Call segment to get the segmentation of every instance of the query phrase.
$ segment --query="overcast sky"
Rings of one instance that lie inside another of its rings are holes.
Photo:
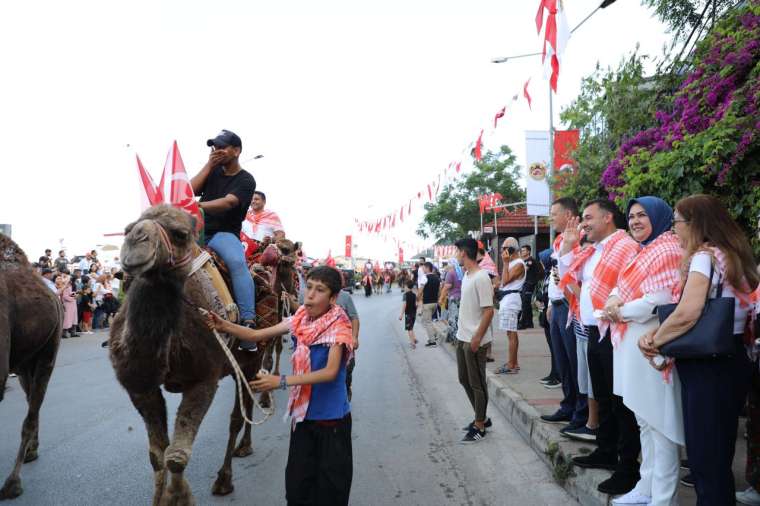
[[[46,246],[57,252],[60,238],[71,254],[118,240],[104,238],[103,233],[118,232],[141,213],[134,156],[137,152],[157,181],[171,142],[176,139],[191,177],[209,156],[205,141],[223,128],[234,130],[243,139],[242,161],[262,153],[265,158],[244,163],[268,198],[268,207],[280,213],[289,237],[304,241],[307,255],[342,254],[345,235],[353,233],[358,255],[394,259],[392,244],[358,235],[352,219],[372,219],[398,208],[435,176],[489,125],[495,112],[532,76],[533,111],[522,100],[507,114],[495,136],[486,139],[486,148],[509,144],[523,163],[525,130],[548,129],[548,94],[538,57],[497,65],[489,62],[494,57],[538,51],[541,43],[533,24],[538,0],[405,0],[245,1],[241,0],[87,1],[32,0],[0,3],[0,63],[4,72],[0,87],[0,136],[4,160],[0,188],[0,223],[11,223],[14,237],[34,260]],[[570,39],[555,102],[555,115],[578,94],[581,79],[598,64],[616,64],[639,44],[644,53],[658,55],[669,38],[661,24],[635,0],[621,0],[598,13]],[[600,0],[564,0],[571,27],[598,6]],[[408,241],[423,212],[416,205],[410,222],[396,233]]]

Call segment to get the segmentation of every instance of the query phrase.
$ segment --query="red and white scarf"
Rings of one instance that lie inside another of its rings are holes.
[[[601,258],[595,267],[589,287],[592,305],[595,310],[603,309],[610,292],[615,287],[619,274],[638,252],[639,246],[624,230],[616,230],[605,243],[601,253]],[[581,284],[583,267],[596,251],[596,247],[588,247],[577,253],[569,269],[560,281],[559,288],[564,291],[569,303],[569,309],[568,323],[575,317],[580,321],[579,314],[579,300],[571,290],[565,290],[571,283]],[[600,325],[600,339],[605,335]]]
[[[317,318],[310,318],[304,305],[299,308],[291,320],[291,330],[296,337],[296,348],[291,357],[292,370],[294,375],[303,375],[311,372],[310,353],[309,347],[313,345],[326,345],[343,344],[349,350],[349,354],[353,352],[353,344],[351,323],[343,308],[334,304],[326,313]],[[292,428],[295,429],[296,424],[304,420],[310,401],[312,385],[298,385],[291,388],[285,417],[291,416],[292,420]]]
[[[672,232],[665,232],[648,245],[642,248],[632,261],[620,272],[617,283],[618,295],[622,302],[626,303],[649,294],[667,290],[672,294],[679,288],[681,281],[680,269],[683,256],[683,252],[678,239]],[[617,323],[611,322],[611,341],[616,348],[625,336],[628,326],[626,322]]]

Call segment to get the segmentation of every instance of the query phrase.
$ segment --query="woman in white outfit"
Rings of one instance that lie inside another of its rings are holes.
[[[515,374],[519,371],[518,354],[519,341],[517,332],[518,328],[519,314],[522,308],[522,300],[520,294],[526,279],[527,271],[524,261],[519,257],[519,243],[514,237],[507,237],[502,245],[502,252],[503,268],[499,290],[502,296],[499,302],[499,329],[507,332],[508,342],[508,355],[507,362],[501,367],[496,370],[496,374]]]
[[[669,506],[675,504],[679,477],[679,445],[684,445],[684,432],[681,397],[681,386],[675,368],[665,375],[654,368],[638,349],[639,338],[659,326],[655,310],[656,306],[671,303],[675,289],[681,284],[680,270],[683,254],[678,238],[671,232],[673,211],[664,201],[655,197],[641,197],[628,203],[628,218],[631,236],[643,246],[636,257],[619,275],[617,286],[611,293],[604,310],[607,322],[611,322],[611,334],[613,346],[613,393],[622,397],[625,405],[635,413],[640,428],[641,454],[640,479],[635,488],[626,495],[613,499],[612,504]]]

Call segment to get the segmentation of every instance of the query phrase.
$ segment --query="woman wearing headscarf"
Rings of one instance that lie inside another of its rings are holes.
[[[708,350],[700,358],[676,358],[675,367],[681,380],[685,437],[691,474],[697,495],[697,506],[735,504],[735,481],[732,469],[740,410],[745,400],[751,377],[751,364],[745,346],[753,351],[752,323],[760,280],[749,241],[740,227],[731,217],[725,205],[715,197],[706,195],[693,195],[682,199],[675,205],[674,230],[684,249],[684,282],[678,291],[681,297],[675,309],[656,330],[643,335],[639,340],[639,349],[650,359],[656,359],[662,346],[681,337],[699,321],[708,297],[734,298],[733,329],[719,337],[731,352],[725,356],[708,356]]]
[[[459,304],[461,295],[461,285],[464,273],[456,258],[451,258],[448,263],[448,271],[444,279],[443,289],[441,290],[439,298],[439,306],[448,308],[448,314],[447,318],[448,324],[448,334],[446,338],[446,342],[453,342],[456,336],[458,325]]]
[[[647,504],[662,506],[675,505],[679,474],[679,445],[685,444],[681,400],[681,385],[674,370],[667,381],[638,350],[638,343],[641,336],[657,328],[659,324],[655,307],[671,302],[674,292],[680,284],[680,270],[683,254],[678,238],[672,233],[673,211],[665,202],[655,197],[647,196],[631,200],[627,207],[627,216],[631,235],[642,247],[634,258],[619,274],[616,288],[611,292],[604,309],[603,321],[610,325],[613,348],[613,393],[623,398],[624,404],[635,413],[640,429],[641,453],[640,479],[632,492],[613,500],[611,504]]]

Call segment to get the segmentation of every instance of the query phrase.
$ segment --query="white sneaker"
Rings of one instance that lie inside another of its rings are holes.
[[[612,505],[647,505],[651,503],[652,497],[638,493],[635,489],[630,492],[624,495],[614,499],[611,502]]]
[[[745,491],[736,493],[736,500],[741,504],[753,506],[760,506],[760,494],[752,487],[748,487]]]

